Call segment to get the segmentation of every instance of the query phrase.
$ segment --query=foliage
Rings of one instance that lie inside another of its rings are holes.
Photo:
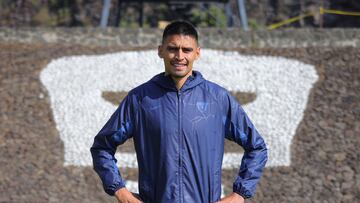
[[[252,30],[259,30],[264,29],[264,25],[262,25],[254,19],[250,18],[248,21],[249,28]]]
[[[102,1],[94,0],[6,0],[0,0],[0,26],[89,26],[99,26],[102,9]],[[209,3],[205,4],[207,8],[201,7],[202,4],[167,4],[163,3],[159,4],[147,4],[148,9],[144,9],[143,27],[157,27],[159,21],[171,21],[177,19],[184,19],[189,21],[198,26],[205,27],[226,27],[226,18],[223,8]],[[135,28],[140,26],[138,25],[139,17],[138,6],[134,4],[127,4],[121,11],[121,17],[118,26]],[[116,26],[117,1],[112,1],[112,5],[109,20],[109,26]]]

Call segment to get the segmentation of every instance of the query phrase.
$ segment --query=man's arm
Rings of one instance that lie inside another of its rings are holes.
[[[227,96],[228,101],[227,116],[225,124],[226,134],[226,138],[237,143],[243,147],[245,151],[243,156],[238,175],[233,185],[233,192],[238,194],[244,198],[249,198],[253,196],[258,182],[261,176],[267,160],[267,149],[264,140],[255,128],[251,121],[248,117],[243,109],[233,97],[229,93]]]
[[[95,137],[94,142],[90,150],[92,155],[93,161],[93,165],[94,169],[102,180],[104,191],[110,195],[114,195],[116,191],[124,187],[125,187],[125,183],[121,177],[120,173],[116,164],[117,161],[114,156],[117,146],[124,143],[128,138],[132,137],[134,130],[134,118],[135,114],[133,102],[129,94],[121,103],[118,108],[105,125]]]

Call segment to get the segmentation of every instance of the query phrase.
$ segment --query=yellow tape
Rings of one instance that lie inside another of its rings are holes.
[[[351,12],[336,10],[326,9],[320,8],[320,10],[321,10],[325,13],[333,14],[342,15],[356,16],[360,16],[360,12]]]
[[[322,7],[319,8],[320,11],[320,15],[323,15],[324,14],[324,10],[326,10]]]
[[[310,13],[306,13],[308,14],[298,16],[282,21],[278,23],[272,24],[268,26],[267,27],[268,30],[272,30],[282,26],[288,24],[295,22],[307,17],[312,16],[315,14],[313,13],[308,12]],[[360,12],[350,12],[337,10],[325,9],[322,7],[320,7],[320,14],[322,15],[326,13],[330,14],[345,15],[356,16],[360,16]]]
[[[289,24],[293,22],[295,22],[299,20],[313,15],[313,13],[307,13],[307,14],[294,17],[283,21],[278,23],[273,24],[267,27],[268,30],[272,30],[287,24]]]

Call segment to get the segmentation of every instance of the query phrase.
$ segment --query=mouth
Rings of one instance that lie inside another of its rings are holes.
[[[187,67],[187,63],[172,62],[171,61],[171,65],[175,67],[177,69],[183,69]]]

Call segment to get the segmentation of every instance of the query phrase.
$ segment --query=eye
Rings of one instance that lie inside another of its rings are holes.
[[[176,47],[167,47],[167,50],[171,52],[174,52],[178,50],[178,48]]]
[[[184,53],[189,53],[193,51],[193,49],[191,48],[184,48],[182,49]]]

